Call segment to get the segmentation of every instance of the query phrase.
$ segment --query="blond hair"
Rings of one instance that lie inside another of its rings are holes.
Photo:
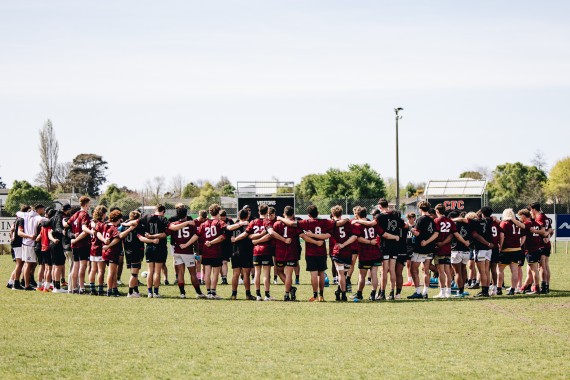
[[[512,208],[508,208],[504,210],[502,214],[502,218],[503,220],[508,219],[515,219],[515,214]]]

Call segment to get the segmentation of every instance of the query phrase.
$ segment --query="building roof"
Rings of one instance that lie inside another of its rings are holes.
[[[486,190],[487,182],[486,180],[465,179],[457,179],[453,180],[447,179],[449,180],[430,180],[427,185],[424,193],[426,198],[455,196],[462,197],[479,197],[483,196]]]

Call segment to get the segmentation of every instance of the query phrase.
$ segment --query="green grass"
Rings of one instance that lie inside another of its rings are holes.
[[[552,293],[547,296],[521,296],[486,299],[403,301],[388,303],[295,303],[177,299],[177,286],[161,287],[166,299],[136,299],[62,295],[33,292],[16,292],[0,287],[0,328],[0,379],[59,378],[317,378],[568,378],[570,373],[568,354],[570,343],[570,258],[559,244],[559,253],[552,255]],[[13,266],[8,255],[0,258],[0,278],[4,284]],[[310,297],[306,273],[302,274],[299,298],[303,301]],[[283,285],[272,286],[272,295],[282,298]],[[218,286],[219,293],[226,298],[231,294],[230,286]],[[333,300],[333,287],[326,289],[325,299]]]

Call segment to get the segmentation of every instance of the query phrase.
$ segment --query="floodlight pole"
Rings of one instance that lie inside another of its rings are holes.
[[[395,113],[396,127],[396,208],[394,209],[399,210],[400,208],[400,196],[399,175],[399,132],[398,123],[402,116],[399,116],[399,111],[403,111],[403,108],[399,107],[398,108],[394,108]]]

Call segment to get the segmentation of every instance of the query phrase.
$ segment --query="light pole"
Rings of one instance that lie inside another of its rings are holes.
[[[399,174],[399,145],[398,124],[399,120],[403,116],[399,116],[399,112],[404,110],[400,107],[394,109],[395,113],[396,127],[396,210],[400,210],[400,197]]]

